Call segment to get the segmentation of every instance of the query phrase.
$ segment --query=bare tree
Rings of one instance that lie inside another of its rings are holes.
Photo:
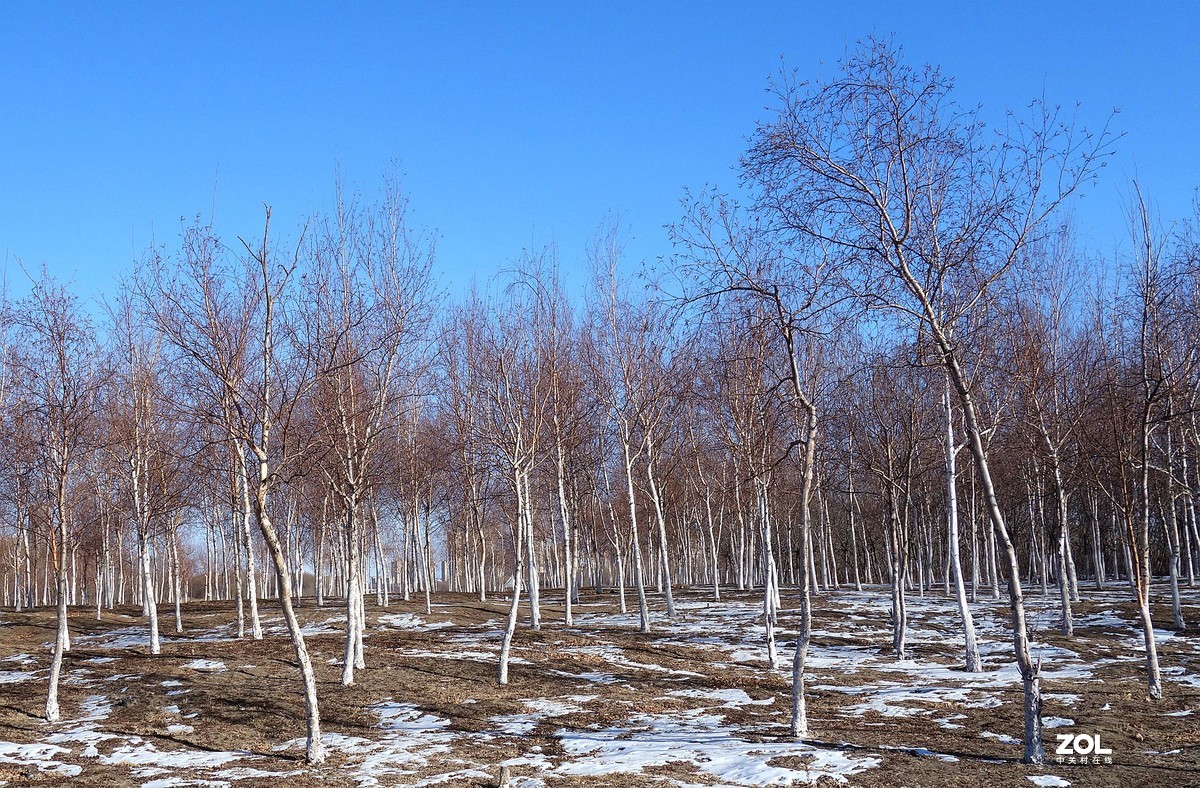
[[[1130,218],[1137,249],[1128,269],[1129,286],[1121,301],[1121,324],[1116,335],[1118,356],[1106,365],[1107,385],[1112,395],[1108,410],[1118,461],[1113,483],[1106,490],[1111,502],[1121,512],[1130,556],[1130,578],[1138,605],[1147,663],[1148,694],[1154,701],[1162,697],[1162,680],[1150,606],[1151,581],[1153,576],[1150,533],[1156,503],[1152,470],[1164,476],[1166,489],[1163,524],[1167,536],[1173,607],[1177,626],[1184,624],[1178,599],[1179,538],[1172,465],[1171,431],[1177,383],[1190,377],[1198,359],[1194,343],[1180,342],[1177,306],[1180,287],[1186,280],[1164,258],[1164,241],[1157,231],[1145,202],[1135,185],[1135,200]],[[1162,434],[1166,444],[1160,451],[1156,438]]]
[[[70,590],[68,586],[68,562],[76,507],[68,496],[89,452],[94,449],[94,434],[99,387],[102,377],[99,353],[92,324],[74,295],[44,272],[33,283],[30,295],[18,305],[15,314],[20,350],[17,357],[23,394],[23,428],[31,432],[36,450],[36,466],[45,497],[40,508],[44,518],[50,558],[55,577],[57,621],[45,709],[46,721],[55,722],[60,718],[58,690],[65,652],[70,649],[67,612]]]
[[[397,407],[398,397],[412,389],[409,379],[421,369],[423,332],[429,320],[431,288],[430,272],[434,248],[432,241],[406,224],[407,201],[395,184],[388,184],[380,205],[364,205],[357,198],[346,199],[339,186],[335,215],[319,222],[307,248],[310,263],[305,279],[303,348],[316,375],[315,395],[320,399],[311,409],[327,458],[319,465],[336,496],[343,519],[347,577],[347,635],[342,677],[344,686],[354,683],[354,669],[365,667],[362,636],[365,625],[362,543],[363,506],[374,478],[374,450]]]
[[[887,42],[869,41],[853,52],[833,79],[809,87],[787,76],[773,89],[779,104],[773,119],[759,126],[742,169],[757,191],[757,206],[773,229],[800,242],[831,244],[852,260],[859,291],[869,303],[907,318],[925,333],[940,357],[960,401],[967,436],[991,522],[1007,552],[1014,646],[1025,689],[1025,761],[1039,763],[1043,761],[1040,676],[1030,656],[1017,555],[994,490],[968,369],[954,341],[954,328],[962,317],[987,306],[987,298],[1019,260],[1022,248],[1040,233],[1054,210],[1097,169],[1110,141],[1108,134],[1088,135],[1043,102],[1034,102],[1030,121],[1014,121],[999,142],[987,142],[980,119],[953,103],[951,82],[934,69],[913,69]]]
[[[301,675],[306,707],[307,740],[306,757],[311,764],[324,761],[315,673],[293,605],[291,568],[271,513],[270,497],[299,451],[298,443],[288,435],[299,406],[312,382],[311,368],[293,346],[296,333],[285,309],[298,262],[299,244],[293,257],[280,259],[270,235],[271,210],[267,207],[261,244],[242,241],[243,254],[231,260],[206,228],[196,228],[185,247],[184,271],[176,276],[165,260],[152,260],[143,301],[161,331],[205,382],[209,400],[218,402],[226,435],[237,459],[244,499],[248,500],[275,569],[281,607]]]
[[[793,659],[791,733],[796,738],[808,735],[808,725],[804,687],[804,673],[811,636],[811,593],[814,580],[810,573],[811,505],[815,483],[819,419],[818,400],[823,361],[819,346],[832,324],[846,317],[833,262],[821,249],[798,247],[789,254],[756,222],[746,218],[735,202],[715,193],[685,200],[685,219],[672,229],[673,239],[687,250],[685,302],[703,305],[708,314],[719,321],[722,307],[749,301],[751,313],[759,315],[769,329],[782,361],[781,390],[790,410],[792,437],[786,452],[800,448],[801,477],[799,493],[800,623]]]

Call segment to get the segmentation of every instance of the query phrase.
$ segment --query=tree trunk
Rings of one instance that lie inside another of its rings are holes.
[[[64,653],[69,650],[69,642],[67,612],[67,578],[65,562],[65,549],[67,542],[67,532],[64,515],[65,502],[60,484],[59,501],[58,532],[54,539],[58,545],[52,545],[52,562],[55,570],[57,594],[56,613],[56,634],[49,677],[45,716],[47,722],[58,722],[61,716],[58,695],[58,691],[62,669]]]
[[[810,535],[810,502],[815,471],[817,427],[817,412],[814,404],[801,396],[799,374],[794,355],[791,355],[794,391],[793,395],[802,405],[805,416],[805,461],[800,504],[800,550],[802,554],[800,584],[800,625],[793,658],[792,681],[792,713],[790,733],[795,740],[808,735],[808,723],[805,693],[805,674],[807,655],[811,639],[811,595],[812,575],[808,558]],[[788,345],[791,352],[791,336],[787,335]]]
[[[241,532],[242,546],[245,562],[246,592],[250,614],[251,632],[252,639],[261,640],[263,636],[257,601],[256,565],[250,527],[251,508],[249,492],[248,472],[244,451],[239,445],[237,450],[239,463],[242,470],[241,495],[242,501]]]
[[[957,600],[964,629],[966,671],[971,672],[980,672],[982,668],[972,614],[966,596],[960,557],[956,473],[956,451],[953,427],[953,412],[950,396],[950,385],[947,379],[944,395],[944,405],[946,412],[947,499],[947,512],[949,539],[949,560]]]
[[[633,462],[628,441],[624,441],[623,445],[627,484],[627,491],[631,521],[631,529],[633,544],[636,591],[638,595],[640,622],[640,631],[646,633],[650,631],[650,622],[645,590],[644,571],[637,521],[637,515],[633,477]]]
[[[523,544],[527,527],[526,520],[526,504],[524,497],[523,473],[514,468],[514,480],[517,499],[517,521],[514,530],[514,553],[515,563],[514,567],[512,596],[505,630],[502,639],[498,669],[498,685],[508,685],[508,668],[512,642],[517,621],[521,586],[524,569],[525,553]]]
[[[669,545],[662,503],[654,473],[654,462],[653,447],[651,443],[647,441],[648,446],[646,471],[653,504],[654,504],[658,529],[660,552],[661,576],[665,594],[665,600],[668,617],[674,619],[675,613],[670,565]]]

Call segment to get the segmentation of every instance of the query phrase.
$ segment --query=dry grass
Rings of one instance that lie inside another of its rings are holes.
[[[447,720],[452,739],[446,749],[406,766],[407,776],[380,775],[381,784],[400,784],[474,767],[484,774],[448,779],[447,785],[495,785],[500,761],[533,755],[557,764],[565,756],[559,732],[636,728],[638,715],[679,715],[704,706],[749,741],[786,741],[789,718],[789,671],[765,672],[761,663],[732,663],[727,649],[694,643],[685,633],[643,633],[606,623],[594,614],[615,610],[614,599],[585,597],[590,623],[566,631],[553,604],[545,606],[542,632],[518,629],[510,685],[496,685],[494,659],[456,658],[457,653],[496,644],[504,603],[482,603],[462,595],[440,595],[434,615],[423,617],[423,604],[399,603],[369,614],[414,613],[430,622],[453,621],[453,628],[416,630],[371,626],[366,649],[368,666],[350,688],[340,684],[341,636],[316,634],[307,638],[318,673],[325,732],[375,740],[382,735],[374,705],[388,700],[416,704],[423,713]],[[814,690],[808,697],[813,740],[883,761],[880,766],[854,776],[850,784],[868,786],[1032,785],[1024,775],[1056,773],[1080,786],[1200,785],[1200,688],[1171,682],[1164,702],[1146,702],[1142,664],[1133,659],[1101,665],[1089,681],[1047,682],[1045,715],[1074,719],[1073,731],[1096,731],[1117,754],[1115,765],[1031,768],[1015,763],[1020,748],[982,735],[984,731],[1021,735],[1020,692],[996,690],[1001,705],[988,707],[916,702],[907,705],[931,712],[906,716],[846,713],[861,698],[846,691]],[[303,771],[286,779],[286,785],[343,784],[360,775],[358,754],[337,750],[320,769],[304,769],[301,748],[279,751],[280,744],[305,735],[298,676],[287,637],[273,633],[262,641],[206,639],[233,619],[227,603],[192,603],[185,607],[186,632],[178,637],[165,617],[163,654],[152,657],[142,648],[108,648],[81,638],[67,658],[67,679],[61,690],[65,718],[78,717],[88,696],[105,695],[113,705],[110,715],[94,723],[95,730],[115,737],[97,745],[101,756],[135,736],[163,751],[245,752],[259,757],[240,765],[271,772]],[[34,743],[73,725],[48,726],[41,721],[45,670],[29,681],[0,684],[0,741]],[[582,778],[551,775],[533,764],[513,765],[513,776],[541,777],[549,785],[610,785],[719,784],[719,780],[685,758],[629,774]],[[0,663],[0,670],[42,670],[47,666],[54,611],[0,614],[0,656],[32,654],[32,664]],[[828,635],[817,643],[878,650],[880,640],[863,636],[835,595],[818,598],[816,626]],[[1137,652],[1114,647],[1114,638],[1132,634],[1085,626],[1070,640],[1043,629],[1037,638],[1092,658],[1137,657]],[[530,712],[525,699],[576,697],[597,695],[566,714],[538,719],[529,733],[516,736],[499,733],[494,718]],[[70,743],[71,753],[55,759],[83,767],[76,783],[107,787],[147,781],[128,765],[107,766]],[[142,626],[135,608],[103,613],[100,621],[83,609],[71,611],[74,635],[96,635]],[[811,683],[849,689],[898,681],[896,674],[864,668],[854,673],[819,669]],[[1162,644],[1163,666],[1182,666],[1194,675],[1200,667],[1195,632],[1186,631]],[[768,703],[727,707],[672,691],[738,689]],[[922,661],[954,665],[958,661],[952,620],[941,645],[924,642],[914,647]],[[50,784],[61,779],[30,766],[0,763],[0,782]],[[326,623],[339,609],[304,607],[304,623]],[[184,667],[197,658],[223,661],[228,669],[217,673]],[[170,775],[186,780],[214,779],[210,769],[180,769]],[[770,765],[803,769],[806,755],[776,757]],[[615,681],[604,685],[566,674],[611,673]],[[951,763],[905,750],[924,747],[959,759]],[[943,729],[934,720],[961,713],[960,728]],[[1080,604],[1081,613],[1112,609],[1106,601]],[[625,661],[608,660],[590,647],[619,650]],[[279,779],[237,779],[238,786],[280,783]],[[1069,706],[1054,697],[1064,692],[1079,696]],[[638,669],[626,661],[660,666],[666,670]],[[1191,710],[1193,715],[1168,717],[1165,712]],[[750,603],[754,596],[733,594],[735,601]],[[264,616],[278,616],[265,604]]]

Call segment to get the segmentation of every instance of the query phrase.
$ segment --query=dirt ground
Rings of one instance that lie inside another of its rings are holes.
[[[1145,667],[1126,590],[1084,593],[1075,638],[1055,634],[1054,600],[1031,596],[1031,619],[1044,672],[1047,764],[1037,768],[1020,764],[1021,689],[1012,676],[1005,603],[978,603],[988,674],[982,684],[961,670],[961,635],[948,598],[910,598],[912,659],[899,666],[891,656],[885,589],[817,594],[813,657],[808,679],[809,738],[802,747],[789,740],[792,605],[785,594],[778,670],[767,670],[758,594],[726,592],[718,605],[700,591],[677,592],[681,615],[669,623],[654,595],[654,632],[637,632],[635,596],[626,615],[619,614],[615,595],[583,595],[574,627],[563,626],[561,598],[546,594],[541,631],[531,631],[523,614],[507,687],[496,684],[496,658],[505,600],[482,602],[465,595],[439,594],[428,616],[422,599],[376,607],[369,596],[366,665],[352,687],[341,686],[342,610],[335,605],[300,608],[319,681],[323,729],[331,746],[328,762],[315,769],[303,764],[303,701],[291,648],[274,603],[263,602],[264,640],[236,639],[231,602],[187,603],[182,634],[164,605],[162,654],[149,656],[140,610],[71,610],[72,643],[61,689],[64,722],[49,726],[42,720],[54,611],[0,612],[0,782],[99,786],[256,785],[498,785],[503,763],[514,786],[835,784],[861,786],[1200,786],[1200,630],[1165,631],[1159,654],[1167,680],[1164,700],[1146,698]],[[1093,734],[1112,752],[1111,763],[1055,763],[1056,734]],[[1199,594],[1188,597],[1187,618],[1200,621]],[[1168,607],[1155,606],[1158,627],[1171,620]]]

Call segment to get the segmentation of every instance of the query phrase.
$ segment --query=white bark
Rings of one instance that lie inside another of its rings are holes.
[[[148,615],[150,653],[156,655],[161,653],[159,624],[153,579],[151,569],[150,543],[149,535],[145,532],[146,526],[140,524],[137,535],[139,552],[139,578],[141,582],[144,615]]]
[[[634,555],[635,583],[638,597],[640,621],[640,631],[645,633],[650,631],[650,621],[645,590],[644,569],[640,545],[633,477],[633,461],[627,435],[623,439],[622,444],[626,476],[632,538],[632,544]]]
[[[960,557],[958,515],[957,506],[956,464],[955,459],[958,448],[954,445],[953,414],[950,397],[950,385],[947,379],[944,395],[944,405],[946,412],[947,497],[947,509],[949,540],[949,557],[956,596],[964,629],[966,670],[970,672],[980,672],[982,668],[972,613],[966,596]]]
[[[249,493],[248,470],[246,463],[245,451],[239,443],[236,450],[239,466],[241,470],[241,502],[240,535],[245,567],[245,596],[247,600],[250,614],[251,636],[253,640],[261,640],[263,636],[257,601],[258,594],[257,589],[256,564],[250,526],[250,520],[252,512]]]
[[[345,598],[346,614],[346,634],[341,681],[345,687],[354,684],[354,669],[366,667],[362,659],[361,642],[363,617],[360,611],[363,603],[363,593],[361,583],[361,560],[356,515],[357,501],[352,497],[343,500],[344,513],[343,528],[346,555],[345,568],[347,575],[347,590]]]
[[[57,543],[53,558],[56,580],[57,597],[56,612],[56,633],[52,655],[45,709],[46,722],[59,722],[61,715],[58,694],[59,685],[62,671],[64,653],[69,650],[69,640],[67,614],[67,579],[64,553],[67,540],[67,530],[63,516],[64,510],[60,508],[56,539]],[[60,507],[63,503],[62,492],[60,487]]]
[[[498,669],[498,683],[505,686],[508,682],[508,670],[511,647],[517,621],[522,580],[524,569],[525,553],[523,549],[526,529],[526,502],[524,498],[524,484],[521,469],[514,468],[514,484],[517,500],[517,520],[514,530],[514,546],[515,562],[512,595],[506,626],[502,639]]]
[[[654,473],[654,462],[653,445],[651,441],[647,440],[647,457],[646,470],[652,501],[654,505],[658,530],[660,551],[659,556],[667,613],[668,617],[673,619],[675,615],[668,539],[662,501],[659,492]]]

